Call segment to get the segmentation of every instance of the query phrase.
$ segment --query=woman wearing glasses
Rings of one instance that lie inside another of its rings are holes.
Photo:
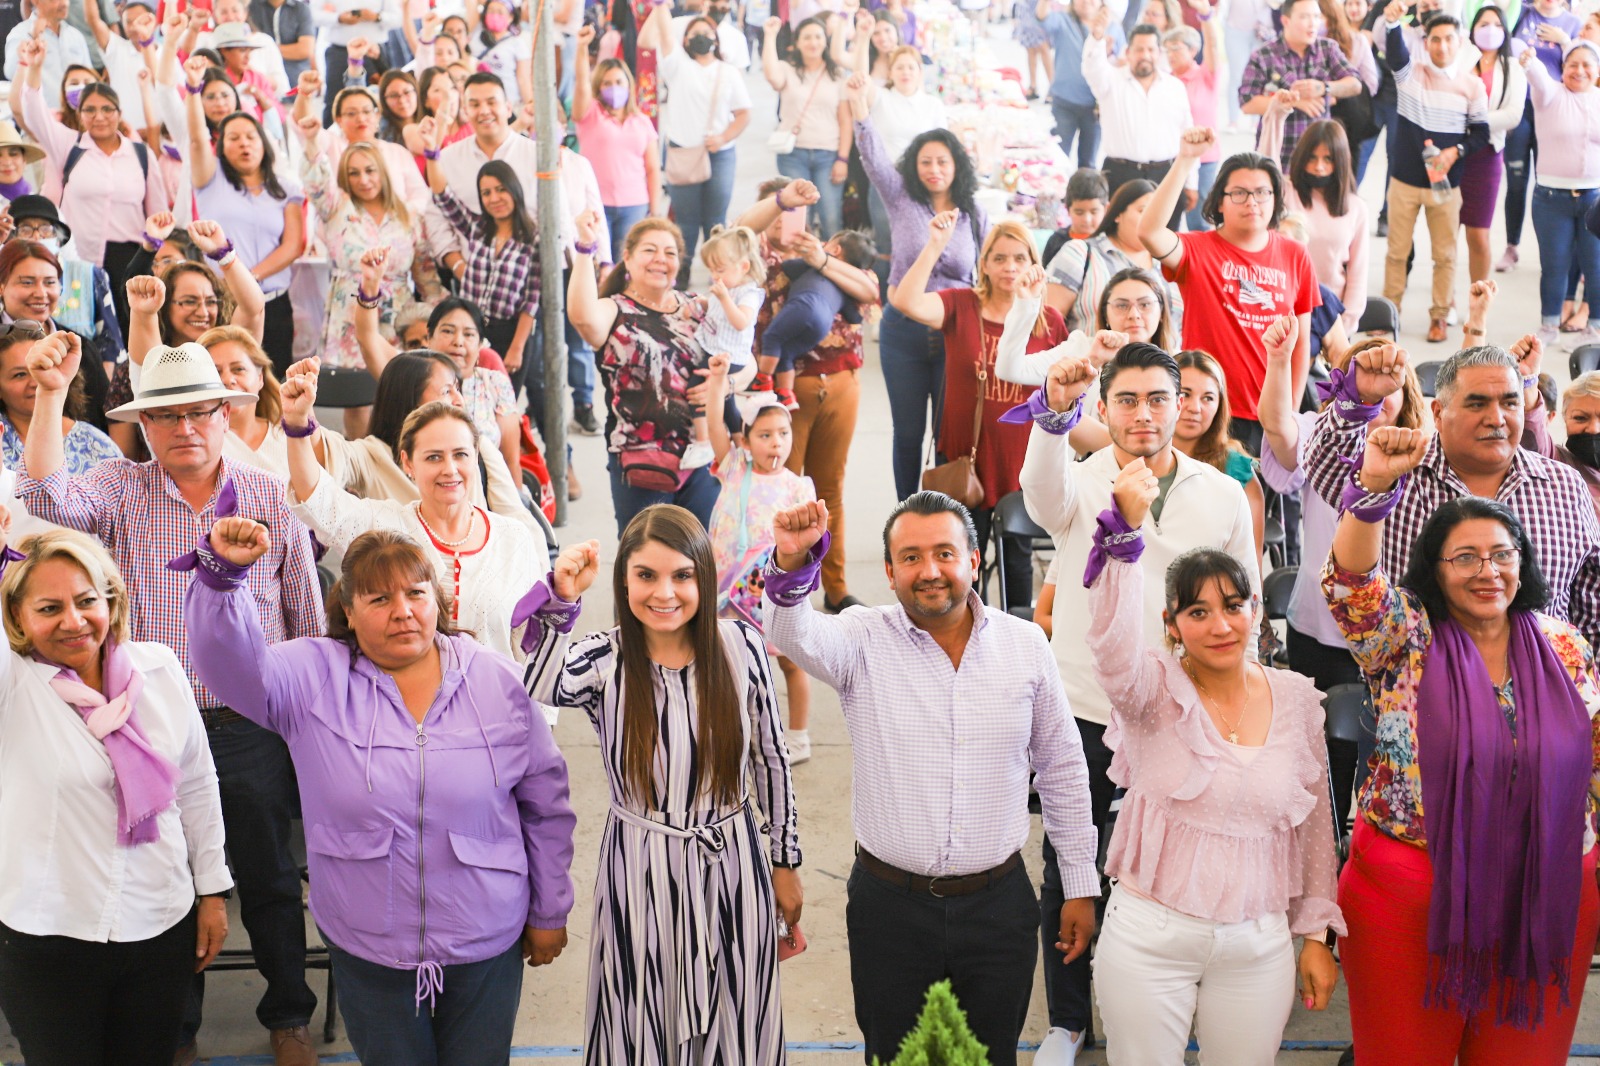
[[[106,356],[115,361],[122,348],[120,332],[109,326],[103,331],[77,328],[84,320],[74,314],[69,321],[62,321],[68,280],[82,281],[76,272],[69,276],[50,245],[40,241],[15,237],[0,248],[0,321],[11,323],[26,321],[38,324],[42,335],[66,328],[80,335],[86,352],[93,352],[98,358],[86,358],[81,376],[83,390],[81,414],[102,432],[109,427],[104,412],[114,405],[107,402],[111,391]],[[18,231],[36,232],[33,219],[18,218]],[[43,197],[29,196],[15,202],[42,201]],[[100,269],[79,263],[92,271]],[[82,287],[73,291],[74,296],[83,291]]]
[[[1550,596],[1532,545],[1517,516],[1498,502],[1467,495],[1444,504],[1424,525],[1398,585],[1378,565],[1383,523],[1406,476],[1422,462],[1430,436],[1393,426],[1370,430],[1361,463],[1352,477],[1321,585],[1334,617],[1376,698],[1377,748],[1358,798],[1360,817],[1338,895],[1349,933],[1339,946],[1348,986],[1356,1059],[1365,1066],[1502,1063],[1550,1066],[1566,1062],[1600,923],[1595,844],[1597,766],[1594,712],[1600,704],[1593,651],[1572,626],[1539,612]]]
[[[1182,345],[1210,352],[1224,368],[1233,409],[1232,435],[1258,455],[1263,438],[1256,411],[1267,360],[1262,335],[1275,318],[1291,313],[1300,319],[1294,356],[1295,396],[1303,390],[1309,364],[1310,311],[1320,303],[1317,279],[1306,248],[1276,233],[1285,202],[1281,173],[1274,162],[1257,153],[1239,153],[1224,160],[1201,212],[1215,229],[1178,235],[1166,225],[1182,194],[1186,178],[1216,142],[1215,130],[1192,127],[1181,136],[1178,156],[1143,215],[1138,234],[1146,249],[1162,264],[1164,276],[1178,284],[1186,309]]]

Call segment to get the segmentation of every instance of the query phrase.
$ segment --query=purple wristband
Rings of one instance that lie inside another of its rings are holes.
[[[165,243],[163,239],[155,237],[147,232],[143,234],[145,242],[153,246],[153,251],[159,252]]]
[[[581,255],[594,256],[598,250],[599,246],[598,241],[586,243],[575,239],[573,245],[575,252]]]
[[[26,557],[23,553],[8,545],[0,550],[0,575],[2,577],[10,563],[24,560]]]
[[[286,437],[294,439],[300,439],[312,436],[317,432],[319,426],[314,417],[310,417],[305,427],[295,427],[288,424],[286,420],[281,421],[280,425]]]
[[[1367,404],[1362,400],[1356,385],[1355,374],[1351,371],[1336,368],[1331,370],[1329,381],[1316,383],[1316,390],[1320,401],[1327,402],[1331,400],[1337,413],[1348,422],[1369,422],[1376,418],[1382,408],[1382,400],[1375,404]]]
[[[545,578],[535,582],[514,607],[510,620],[512,629],[528,624],[521,640],[521,647],[525,654],[532,654],[542,638],[543,628],[547,626],[561,633],[570,633],[581,611],[581,602],[570,603],[559,598],[553,591],[553,570]],[[536,618],[540,625],[531,624]]]
[[[195,551],[176,558],[167,564],[168,569],[176,571],[193,571],[197,580],[211,589],[222,592],[228,592],[244,585],[250,566],[239,566],[215,554],[209,545],[209,534],[202,534]]]
[[[357,302],[368,307],[375,305],[381,301],[382,297],[381,283],[379,293],[372,295],[367,294],[358,280]]]
[[[1352,461],[1341,459],[1350,466],[1350,477],[1341,494],[1339,514],[1350,513],[1362,522],[1375,523],[1385,520],[1399,503],[1408,475],[1402,475],[1388,491],[1376,493],[1371,492],[1360,484],[1359,475],[1364,455]]]
[[[1092,537],[1093,542],[1088,556],[1083,582],[1085,588],[1090,587],[1111,558],[1130,563],[1139,561],[1144,545],[1141,531],[1130,526],[1115,505],[1101,512],[1096,521],[1096,527]]]
[[[188,95],[192,96],[200,94],[203,90],[204,86],[196,87],[189,84],[185,80],[184,87]]]
[[[440,158],[441,151],[439,149],[425,148],[422,154],[427,160],[436,161]]]
[[[807,553],[807,563],[792,571],[786,571],[779,568],[776,562],[776,551],[771,554],[763,571],[766,595],[776,606],[785,607],[799,606],[819,586],[821,562],[831,546],[831,531],[824,531],[821,538]]]
[[[233,254],[235,250],[231,240],[228,240],[218,249],[214,252],[205,252],[206,257],[214,262],[220,263],[224,259]]]
[[[1031,421],[1047,432],[1056,435],[1065,434],[1077,425],[1082,418],[1083,400],[1082,394],[1067,412],[1055,412],[1048,405],[1045,388],[1041,386],[1032,395],[1026,403],[1011,408],[998,417],[998,422],[1010,424],[1024,424]]]

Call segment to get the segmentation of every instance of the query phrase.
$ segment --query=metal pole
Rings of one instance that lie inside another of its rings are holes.
[[[567,431],[565,408],[566,368],[564,254],[560,239],[562,201],[558,170],[564,130],[557,125],[556,35],[552,9],[547,0],[540,0],[536,10],[534,74],[538,177],[537,206],[540,237],[541,309],[543,340],[543,370],[545,379],[544,444],[556,502],[555,526],[566,524],[568,502]]]

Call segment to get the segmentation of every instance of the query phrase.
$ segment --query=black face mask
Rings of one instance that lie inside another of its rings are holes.
[[[1331,185],[1333,180],[1333,174],[1331,173],[1324,175],[1313,174],[1308,171],[1303,173],[1303,179],[1309,186],[1321,188]]]
[[[720,23],[728,13],[728,9],[717,7],[711,7],[707,9],[706,16],[715,22]]]
[[[710,54],[714,48],[714,40],[707,34],[697,34],[686,38],[684,45],[686,51],[693,56],[698,57]]]
[[[1600,469],[1600,433],[1584,433],[1580,434],[1568,434],[1565,447],[1581,465],[1594,469]]]

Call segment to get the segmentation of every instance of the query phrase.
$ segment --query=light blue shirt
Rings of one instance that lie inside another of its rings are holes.
[[[45,30],[41,38],[46,43],[46,54],[42,67],[41,91],[45,102],[52,108],[61,108],[61,81],[68,67],[72,65],[92,66],[88,42],[84,34],[71,26],[63,23],[58,32]],[[37,14],[20,22],[6,37],[4,60],[4,74],[8,80],[15,80],[20,69],[18,59],[20,43],[33,35]]]

